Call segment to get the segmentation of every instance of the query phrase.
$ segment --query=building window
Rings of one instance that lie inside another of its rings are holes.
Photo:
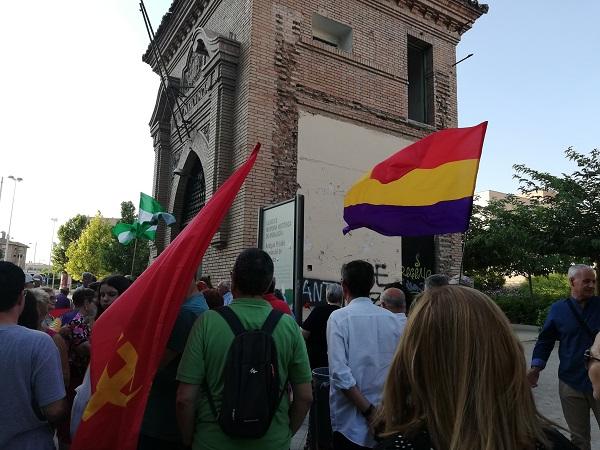
[[[204,206],[206,198],[205,181],[202,165],[199,159],[196,156],[193,165],[191,169],[189,177],[186,184],[181,222],[181,229],[183,229],[196,215],[202,208]]]
[[[339,49],[349,53],[352,51],[352,28],[348,26],[318,14],[313,14],[312,23],[313,40]]]
[[[408,118],[422,123],[433,124],[433,87],[432,64],[432,46],[416,38],[409,36],[408,41]]]

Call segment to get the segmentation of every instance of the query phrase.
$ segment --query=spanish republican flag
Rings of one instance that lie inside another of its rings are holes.
[[[93,330],[90,367],[92,394],[71,448],[75,450],[135,450],[150,387],[181,305],[198,266],[207,248],[245,179],[256,161],[260,144],[257,144],[248,159],[219,189],[193,220],[137,280],[107,309],[96,323]]]
[[[472,209],[474,191],[487,123],[483,122],[478,126],[467,128],[443,129],[401,150],[377,165],[346,192],[344,203],[344,219],[348,225],[343,229],[344,235],[352,230],[365,227],[387,236],[419,236],[463,232],[467,230]]]

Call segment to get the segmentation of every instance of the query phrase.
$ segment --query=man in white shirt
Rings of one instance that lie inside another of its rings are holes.
[[[375,443],[367,422],[372,418],[375,407],[380,401],[386,376],[403,329],[397,316],[385,309],[374,305],[369,296],[375,280],[373,266],[368,262],[357,260],[344,265],[342,269],[342,288],[348,305],[332,313],[327,324],[327,337],[330,378],[330,410],[334,450],[374,448]]]
[[[397,288],[388,288],[382,293],[380,298],[381,306],[386,309],[395,314],[399,320],[401,325],[401,329],[403,330],[406,324],[407,319],[406,312],[406,299],[405,295],[403,291]]]
[[[231,304],[233,300],[233,296],[231,292],[230,282],[228,281],[221,281],[218,285],[217,289],[219,293],[223,298],[224,302],[224,306],[227,306]]]

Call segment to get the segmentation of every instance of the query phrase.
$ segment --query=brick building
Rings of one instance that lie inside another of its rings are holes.
[[[259,159],[205,257],[202,270],[218,280],[227,277],[234,259],[242,248],[256,244],[258,208],[291,198],[297,193],[305,194],[305,277],[338,281],[340,264],[356,257],[387,265],[388,281],[401,278],[400,238],[383,237],[367,230],[356,230],[344,238],[341,233],[344,193],[365,171],[399,149],[437,129],[457,126],[455,51],[460,38],[488,8],[473,0],[175,0],[156,31],[156,48],[150,46],[142,58],[156,72],[168,72],[168,78],[161,85],[150,124],[155,153],[154,196],[178,217],[178,225],[158,232],[155,255],[188,223],[221,183],[244,161],[257,140],[263,144]],[[454,275],[460,267],[460,235],[436,236],[436,270]],[[156,51],[160,52],[164,66],[157,61]]]
[[[6,232],[2,231],[0,234],[0,260],[4,260],[13,263],[18,266],[22,269],[25,269],[26,256],[27,252],[28,246],[22,243],[12,240],[12,237],[9,241],[7,256],[5,258],[4,254],[6,247]]]

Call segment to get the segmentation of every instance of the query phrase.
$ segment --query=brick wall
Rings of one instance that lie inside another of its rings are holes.
[[[455,49],[461,35],[481,13],[476,3],[459,0],[438,2],[363,0],[217,0],[208,2],[177,0],[173,16],[158,36],[164,36],[161,49],[172,49],[180,42],[179,48],[169,58],[169,70],[178,78],[185,65],[189,38],[196,26],[201,26],[236,40],[241,44],[235,103],[232,107],[232,168],[241,165],[255,141],[261,141],[263,147],[255,168],[237,198],[230,215],[228,239],[225,249],[211,248],[204,259],[203,270],[218,280],[227,276],[234,258],[242,248],[256,244],[258,211],[260,207],[293,197],[297,189],[297,159],[298,112],[302,109],[330,115],[414,140],[423,137],[438,128],[457,126]],[[413,36],[432,45],[434,105],[434,126],[415,123],[407,119],[408,109],[407,36]],[[352,27],[353,47],[350,54],[312,40],[312,19],[314,12]],[[439,271],[456,274],[460,265],[460,236],[437,237]],[[174,152],[179,151],[176,134],[171,130],[171,143]],[[198,14],[192,25],[185,25],[185,17]],[[214,147],[214,132],[209,132],[209,146]],[[179,37],[174,37],[178,27],[182,29]]]

